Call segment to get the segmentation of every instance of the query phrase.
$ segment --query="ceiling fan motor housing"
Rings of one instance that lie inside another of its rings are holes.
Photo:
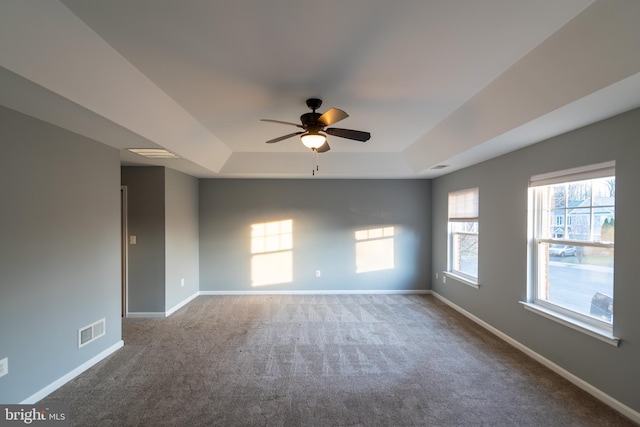
[[[313,112],[311,113],[306,113],[300,116],[301,122],[304,129],[313,131],[314,130],[320,130],[324,125],[317,120],[323,114]]]

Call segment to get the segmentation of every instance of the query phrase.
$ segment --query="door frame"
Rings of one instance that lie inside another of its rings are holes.
[[[121,317],[127,317],[128,311],[128,243],[127,198],[127,185],[121,185],[120,197],[121,213],[120,211],[121,229]]]

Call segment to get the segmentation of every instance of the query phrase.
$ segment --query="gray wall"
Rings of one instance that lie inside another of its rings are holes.
[[[137,244],[128,246],[128,311],[134,313],[165,313],[165,167],[122,167],[121,175],[122,183],[127,189],[128,234],[136,236]]]
[[[167,311],[199,291],[199,256],[198,179],[169,169],[165,169],[165,186],[166,252],[165,256],[166,274],[165,286],[166,304]],[[180,285],[184,278],[184,286]]]
[[[638,245],[640,238],[639,212],[640,158],[640,109],[630,112],[434,180],[433,185],[433,290],[513,338],[635,410],[640,412],[640,326],[640,287],[637,283],[638,271]],[[616,160],[616,235],[614,309],[615,315],[614,334],[622,338],[622,345],[617,348],[525,310],[518,302],[526,299],[527,273],[527,193],[529,176],[537,174],[603,162]],[[441,278],[435,281],[435,273],[446,270],[447,236],[447,192],[479,186],[479,280],[481,287],[477,290],[450,279],[443,285]]]
[[[259,291],[284,290],[409,290],[427,289],[430,275],[431,205],[431,182],[423,180],[233,180],[212,179],[200,181],[200,291],[229,290]],[[293,219],[293,283],[251,288],[250,224],[284,219]],[[395,229],[395,269],[359,274],[355,273],[355,230],[393,225]],[[315,270],[321,270],[321,278],[315,278]]]
[[[0,379],[0,403],[16,403],[22,401],[121,340],[120,295],[120,231],[119,215],[120,161],[118,151],[75,134],[4,108],[0,106],[0,143],[2,147],[0,158],[0,195],[2,202],[0,220],[0,358],[9,357],[9,373]],[[106,335],[79,349],[77,341],[78,329],[106,317]]]
[[[163,167],[122,167],[122,185],[127,186],[128,222],[128,235],[136,235],[136,245],[129,244],[128,273],[129,313],[150,313],[163,314],[199,291],[198,179]],[[184,286],[180,285],[184,278]]]
[[[122,168],[122,180],[129,188],[129,233],[138,236],[138,245],[130,248],[131,263],[139,263],[140,271],[129,271],[134,288],[130,295],[130,311],[164,312],[199,290],[412,290],[429,288],[633,409],[640,412],[640,371],[636,362],[640,359],[640,287],[636,286],[640,201],[638,195],[640,147],[640,109],[628,113],[431,181],[420,180],[200,180],[198,190],[195,179],[163,168]],[[118,151],[56,127],[0,107],[0,139],[4,151],[0,159],[2,209],[0,215],[0,358],[9,357],[10,374],[0,379],[0,402],[20,402],[121,340],[120,305],[119,191],[120,171]],[[623,339],[618,349],[527,311],[517,302],[525,299],[527,275],[527,188],[530,175],[606,161],[617,161],[615,312],[614,333]],[[479,273],[481,288],[477,290],[450,279],[445,285],[433,275],[446,269],[447,192],[480,186],[480,240]],[[257,288],[250,288],[250,224],[290,218],[294,220],[294,282]],[[355,274],[355,230],[383,226],[396,226],[394,270]],[[105,316],[108,335],[78,350],[77,329]],[[322,270],[322,278],[313,277],[315,270]],[[185,277],[185,288],[179,287],[180,278]]]

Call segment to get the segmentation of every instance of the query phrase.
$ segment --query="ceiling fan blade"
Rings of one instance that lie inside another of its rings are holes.
[[[331,125],[350,116],[342,110],[334,108],[331,108],[321,115],[317,120],[325,126]]]
[[[360,131],[347,129],[335,128],[327,128],[325,132],[328,134],[339,137],[365,142],[369,140],[371,136],[370,132],[366,132]]]
[[[300,124],[289,122],[281,121],[277,120],[265,119],[260,119],[260,121],[275,123],[289,125],[298,127],[302,128],[304,127]]]
[[[317,149],[318,154],[319,153],[322,153],[326,152],[330,150],[330,147],[327,141],[325,141],[325,143]]]
[[[298,135],[300,135],[305,132],[297,132],[289,134],[283,136],[266,141],[267,144],[275,143],[292,137]]]

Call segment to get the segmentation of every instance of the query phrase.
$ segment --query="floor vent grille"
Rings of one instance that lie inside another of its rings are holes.
[[[78,330],[78,347],[80,348],[101,337],[105,335],[106,331],[105,324],[106,320],[107,319],[103,318],[95,322]]]

